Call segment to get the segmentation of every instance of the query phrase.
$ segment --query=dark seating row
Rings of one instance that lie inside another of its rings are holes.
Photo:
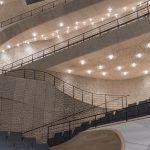
[[[69,140],[70,139],[79,133],[88,129],[91,127],[95,127],[98,126],[115,122],[131,119],[138,117],[144,116],[146,115],[150,115],[150,100],[148,99],[149,100],[142,101],[137,104],[138,103],[129,104],[127,108],[124,108],[119,110],[107,112],[103,117],[96,117],[96,119],[92,120],[91,120],[88,122],[84,122],[80,125],[82,126],[77,127],[72,131],[73,130],[63,131],[65,132],[56,133],[54,137],[49,139],[48,138],[48,142],[49,146],[54,146],[62,143]]]

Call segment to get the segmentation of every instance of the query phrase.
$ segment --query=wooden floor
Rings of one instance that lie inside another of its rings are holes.
[[[81,133],[69,141],[60,145],[53,147],[52,150],[122,150],[121,145],[121,140],[119,136],[114,132],[110,130],[90,130]]]

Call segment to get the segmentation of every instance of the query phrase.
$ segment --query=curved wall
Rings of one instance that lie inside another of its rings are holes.
[[[128,98],[128,103],[131,103],[136,102],[150,98],[150,75],[148,75],[136,78],[123,80],[109,80],[97,79],[85,77],[78,76],[74,75],[63,74],[59,73],[53,72],[52,73],[58,76],[63,79],[63,80],[72,84],[85,90],[86,90],[98,93],[104,93],[115,94],[119,94],[130,95]]]

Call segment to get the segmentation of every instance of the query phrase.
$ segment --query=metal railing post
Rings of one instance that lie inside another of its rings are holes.
[[[107,113],[107,95],[105,93],[105,110]]]
[[[75,87],[73,85],[73,99],[75,95],[74,90],[75,92]]]
[[[94,98],[93,100],[94,97],[92,92],[92,105],[94,105]]]
[[[126,117],[126,121],[128,121],[128,117],[127,106],[128,108],[127,96],[125,97],[126,105],[125,111]]]
[[[84,100],[83,93],[83,89],[82,92],[82,102],[84,101],[83,98]]]

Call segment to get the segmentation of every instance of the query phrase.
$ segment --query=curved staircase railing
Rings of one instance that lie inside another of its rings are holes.
[[[38,70],[28,69],[20,69],[16,70],[13,70],[8,72],[3,70],[2,73],[3,74],[9,76],[19,77],[29,79],[37,80],[48,81],[58,89],[62,92],[68,95],[77,100],[79,100],[95,106],[98,106],[103,103],[106,103],[115,99],[122,98],[126,96],[127,95],[111,94],[100,94],[84,90],[65,81],[64,81],[56,76],[47,72],[42,71]],[[105,109],[107,109],[107,106],[105,106]]]
[[[73,46],[81,43],[96,37],[101,36],[106,33],[115,29],[117,29],[121,27],[136,21],[150,15],[150,2],[149,0],[136,7],[136,11],[130,13],[119,18],[113,20],[109,22],[97,27],[93,29],[80,34],[64,41],[56,44],[47,48],[37,52],[33,54],[23,58],[11,63],[4,66],[3,65],[3,70],[7,70],[10,71],[14,69],[18,68],[33,62],[48,56],[59,52],[67,49]]]
[[[57,5],[61,4],[65,4],[65,5],[72,1],[73,0],[53,0],[53,1],[48,3],[36,8],[29,11],[23,13],[16,16],[0,22],[0,28],[7,26],[20,21],[28,18],[39,14],[42,13],[43,13],[51,9],[54,9]]]
[[[82,102],[91,104],[91,107],[86,109],[81,110],[76,113],[60,119],[53,122],[48,123],[30,130],[24,131],[23,135],[24,134],[27,136],[36,136],[36,137],[40,135],[42,141],[47,139],[47,135],[49,135],[48,130],[47,130],[49,126],[54,126],[58,124],[62,124],[67,121],[71,121],[71,120],[89,116],[92,115],[100,114],[105,113],[108,111],[113,110],[124,108],[127,106],[127,99],[128,95],[120,95],[104,94],[100,94],[94,93],[84,90],[81,89],[71,84],[66,82],[51,74],[43,71],[27,69],[20,69],[18,70],[13,70],[9,72],[3,70],[2,73],[6,76],[10,76],[23,78],[37,80],[48,81],[58,89],[62,92],[72,97],[77,100],[82,101]]]

